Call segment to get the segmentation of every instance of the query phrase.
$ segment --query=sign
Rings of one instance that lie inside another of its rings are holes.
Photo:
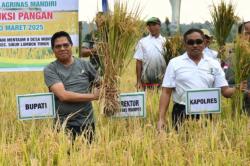
[[[220,88],[210,88],[208,89],[197,89],[187,90],[186,93],[186,114],[199,114],[216,113],[220,113],[221,111],[221,95]]]
[[[55,59],[50,43],[51,37],[55,32],[61,31],[65,31],[69,33],[73,42],[73,54],[77,54],[77,50],[79,45],[78,12],[78,0],[13,0],[0,0],[0,52],[0,71],[40,71],[49,63]]]
[[[55,118],[56,116],[55,111],[54,94],[52,93],[39,93],[41,94],[36,94],[18,95],[17,97],[17,101],[18,119],[21,120],[38,119]]]
[[[120,102],[121,108],[120,112],[117,113],[113,116],[116,117],[146,117],[146,107],[145,96],[145,92],[139,92],[137,93],[124,93],[120,94]]]

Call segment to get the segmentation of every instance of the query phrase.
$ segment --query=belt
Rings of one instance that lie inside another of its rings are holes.
[[[156,83],[142,83],[142,86],[145,87],[159,86],[162,84]]]

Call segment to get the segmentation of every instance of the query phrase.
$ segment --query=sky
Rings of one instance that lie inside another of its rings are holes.
[[[219,0],[182,0],[181,2],[180,23],[186,23],[188,24],[194,22],[199,22],[204,23],[206,20],[211,21],[210,9],[213,3],[218,4]],[[141,18],[145,20],[153,16],[159,17],[163,22],[167,16],[171,21],[171,6],[169,0],[120,0],[128,3],[128,5],[131,9],[140,3],[140,8],[142,9]],[[91,22],[95,16],[97,12],[102,10],[101,0],[79,0],[79,20],[84,21]],[[231,0],[235,7],[236,14],[244,21],[250,21],[250,0]],[[115,0],[108,0],[110,6],[113,6]],[[230,2],[230,0],[225,0],[225,2]]]

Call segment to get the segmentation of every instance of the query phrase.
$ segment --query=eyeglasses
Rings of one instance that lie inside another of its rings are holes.
[[[194,40],[190,39],[191,40],[187,40],[186,43],[188,45],[192,45],[196,44],[199,45],[203,43],[203,40],[202,39],[198,39]]]
[[[71,46],[70,45],[69,43],[62,43],[64,44],[59,44],[54,46],[55,49],[61,49],[62,47],[66,49],[67,49]]]

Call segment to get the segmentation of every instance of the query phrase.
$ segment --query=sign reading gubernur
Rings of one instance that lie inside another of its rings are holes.
[[[120,99],[121,111],[115,114],[114,116],[117,117],[146,117],[146,111],[145,104],[146,106],[145,99],[145,92],[139,92],[135,93],[126,93],[120,94]]]
[[[37,119],[55,118],[56,114],[55,113],[54,94],[52,93],[45,93],[41,94],[36,94],[18,95],[17,98],[17,103],[18,115],[18,119],[22,120]]]
[[[221,111],[221,96],[220,89],[218,88],[211,88],[207,89],[197,89],[187,90],[186,93],[186,114],[199,114],[216,113],[220,113]]]

